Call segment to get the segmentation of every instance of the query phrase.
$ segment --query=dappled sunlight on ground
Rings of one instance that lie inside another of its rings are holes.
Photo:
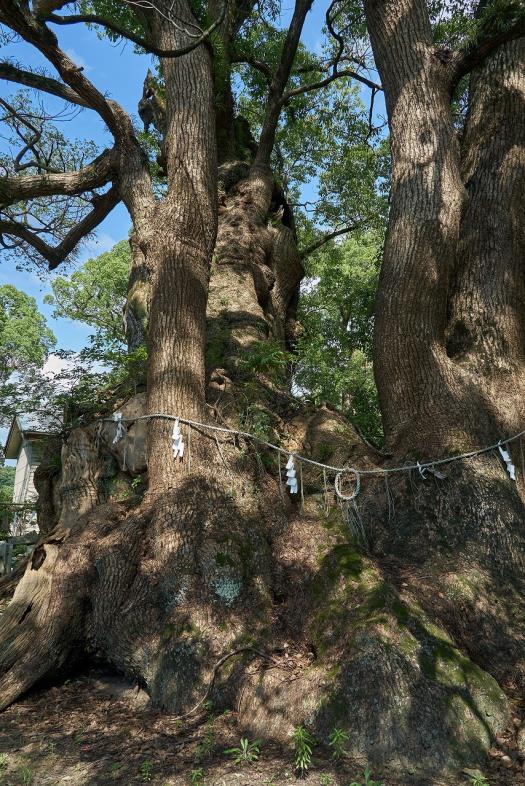
[[[36,691],[4,712],[0,717],[0,782],[6,786],[99,786],[150,783],[154,786],[190,786],[194,777],[194,786],[346,786],[354,781],[363,784],[363,764],[351,760],[333,761],[329,752],[315,747],[310,772],[300,779],[294,771],[293,749],[262,742],[259,762],[237,765],[223,751],[237,745],[244,731],[239,728],[234,712],[215,715],[211,711],[191,719],[179,720],[151,709],[146,694],[138,688],[102,671],[92,670],[82,677]],[[458,786],[470,783],[468,779],[416,781],[408,776],[396,779],[386,771],[373,773],[378,782],[387,786]],[[492,764],[487,772],[491,786],[509,786],[508,773]],[[513,774],[512,784],[525,783],[525,779],[517,780]],[[199,781],[197,775],[200,769],[204,780]]]

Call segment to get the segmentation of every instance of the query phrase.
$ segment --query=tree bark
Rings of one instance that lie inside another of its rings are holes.
[[[388,445],[393,449],[396,464],[407,458],[423,461],[490,445],[523,429],[523,283],[521,273],[523,230],[519,216],[523,208],[524,103],[523,40],[503,45],[472,78],[469,114],[461,153],[451,116],[450,75],[447,64],[435,56],[425,2],[370,0],[366,6],[374,53],[384,88],[390,124],[393,160],[391,209],[376,307],[375,368]],[[504,683],[522,682],[524,634],[515,616],[521,614],[524,583],[523,474],[520,466],[518,484],[511,482],[498,455],[493,453],[445,468],[447,480],[391,480],[396,512],[386,525],[374,524],[376,553],[395,557],[398,581],[407,575],[428,612],[437,616],[470,656]],[[510,447],[515,463],[519,462],[520,446],[517,442]]]
[[[521,501],[493,458],[465,468],[444,490],[421,486],[415,505],[402,485],[391,488],[396,501],[396,528],[386,529],[375,515],[366,532],[375,560],[355,545],[368,518],[352,505],[335,508],[320,468],[304,468],[305,502],[286,496],[276,456],[240,439],[182,427],[188,450],[183,463],[171,457],[171,424],[157,419],[148,427],[138,416],[157,412],[208,420],[206,405],[233,427],[241,425],[248,409],[264,410],[263,432],[292,452],[337,465],[374,466],[353,430],[334,411],[300,412],[285,386],[258,373],[247,379],[241,362],[255,342],[273,341],[281,351],[293,344],[295,310],[302,267],[295,243],[292,216],[268,169],[280,102],[309,0],[299,1],[273,85],[261,142],[253,164],[228,160],[220,167],[220,219],[213,266],[217,203],[212,71],[209,53],[203,45],[182,57],[162,62],[167,87],[164,155],[169,194],[155,202],[144,161],[125,117],[113,106],[110,119],[119,127],[119,188],[133,220],[133,264],[137,282],[145,269],[150,290],[148,392],[118,406],[126,419],[135,420],[117,444],[112,421],[73,430],[63,448],[61,480],[51,490],[59,516],[57,526],[41,540],[2,620],[0,656],[0,709],[12,702],[40,678],[58,672],[80,653],[105,661],[147,689],[155,705],[176,713],[190,712],[200,698],[210,695],[216,708],[236,706],[242,724],[258,735],[286,741],[293,727],[306,722],[323,743],[335,726],[347,730],[350,752],[376,765],[427,774],[478,762],[508,718],[508,703],[498,684],[474,659],[501,677],[515,673],[521,642],[512,636],[511,616],[520,607]],[[485,422],[465,406],[473,374],[446,353],[447,311],[466,195],[450,110],[450,74],[434,54],[424,2],[370,0],[367,9],[377,61],[385,83],[394,154],[392,217],[385,252],[377,325],[378,378],[389,439],[399,453],[450,450],[459,438],[473,445]],[[180,45],[177,29],[157,19],[155,37],[161,51]],[[182,1],[174,7],[178,18],[191,22],[191,11]],[[381,515],[384,496],[374,493],[372,501]],[[484,634],[476,653],[474,630]],[[136,480],[148,493],[136,494]]]

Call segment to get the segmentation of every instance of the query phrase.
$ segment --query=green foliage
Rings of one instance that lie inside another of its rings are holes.
[[[433,29],[434,40],[443,46],[452,47],[462,46],[474,35],[477,28],[477,23],[474,17],[475,3],[468,0],[430,0],[429,5],[429,13]]]
[[[47,327],[45,319],[38,309],[35,299],[9,285],[2,285],[0,289],[0,384],[6,381],[13,371],[20,373],[32,366],[42,366],[51,350],[56,345],[56,340],[51,330]]]
[[[309,731],[304,726],[299,726],[293,729],[292,737],[294,745],[295,755],[295,768],[303,775],[307,772],[311,764],[312,752],[315,741]]]
[[[256,404],[250,404],[241,412],[241,425],[244,430],[263,440],[268,441],[271,435],[272,427],[271,417],[267,411]]]
[[[1,772],[7,768],[8,760],[8,755],[5,753],[0,753],[0,772]]]
[[[31,297],[10,285],[2,285],[0,289],[0,425],[8,426],[16,411],[34,411],[34,407],[29,410],[20,405],[21,400],[38,392],[38,388],[32,385],[33,380],[41,377],[40,369],[56,342],[53,332],[47,327],[45,319],[38,309],[36,301]]]
[[[23,786],[30,786],[33,784],[35,777],[35,772],[26,766],[19,770],[20,782]]]
[[[16,470],[15,467],[9,466],[0,467],[0,502],[11,502],[12,498],[15,479],[15,474]]]
[[[368,109],[361,101],[359,88],[349,79],[338,79],[323,89],[297,94],[283,107],[277,131],[272,163],[288,201],[293,204],[300,246],[305,247],[329,229],[358,223],[370,227],[382,227],[386,219],[389,172],[389,150],[380,130],[369,127]],[[236,67],[240,78],[237,98],[240,112],[257,137],[262,125],[266,100],[267,85],[264,75],[245,64]],[[247,27],[240,48],[273,69],[277,64],[286,31],[259,19]],[[288,89],[298,89],[326,77],[321,58],[299,46]],[[316,198],[304,203],[301,195],[302,187],[317,188]],[[362,20],[362,11],[356,3],[349,3],[348,13],[358,19]]]
[[[68,276],[56,277],[52,282],[53,294],[46,296],[45,301],[54,306],[54,316],[88,324],[95,329],[88,346],[78,354],[62,351],[57,353],[65,363],[63,371],[48,380],[32,365],[25,374],[25,385],[4,385],[1,413],[5,422],[16,411],[36,412],[43,411],[64,413],[66,424],[73,425],[111,410],[115,402],[145,386],[147,354],[145,346],[130,352],[126,350],[122,319],[122,312],[126,299],[130,252],[128,241],[124,240],[95,259],[90,259],[79,269]],[[32,345],[39,347],[35,339]]]
[[[347,416],[359,426],[368,437],[378,441],[382,440],[382,427],[372,366],[373,313],[378,279],[381,238],[374,233],[349,237],[341,244],[326,245],[309,260],[306,280],[299,306],[299,320],[303,330],[297,345],[297,362],[295,370],[295,383],[304,394],[316,403],[325,401],[343,410]]]
[[[257,341],[252,343],[244,355],[241,364],[246,371],[254,373],[263,373],[274,379],[279,378],[293,360],[293,355],[283,350],[277,342],[267,341]]]
[[[191,786],[202,786],[204,779],[204,772],[202,768],[196,768],[191,770],[190,777],[190,782]]]
[[[206,722],[203,738],[197,747],[194,757],[195,763],[198,764],[212,754],[215,748],[216,742],[216,735],[213,726],[214,720],[212,718]]]
[[[332,786],[333,782],[332,778],[329,774],[323,773],[319,776],[319,782],[320,786]]]
[[[481,4],[473,0],[430,0],[429,5],[429,11],[433,29],[434,40],[441,45],[451,48],[466,48],[479,46],[483,38],[503,35],[512,27],[525,21],[525,9],[522,0],[494,0]]]
[[[240,746],[228,749],[223,752],[233,757],[234,764],[238,764],[257,761],[259,757],[261,740],[255,740],[251,741],[247,738],[241,737],[240,742]]]
[[[104,18],[112,21],[121,28],[143,38],[146,33],[140,21],[140,15],[133,12],[130,6],[117,0],[82,0],[79,4],[80,12],[87,14],[96,14]],[[106,28],[95,26],[97,34],[100,38],[108,38],[111,42],[123,41],[122,37]],[[134,51],[139,52],[143,51],[140,47],[136,46]]]
[[[359,782],[355,781],[350,784],[350,786],[385,786],[381,783],[372,779],[370,771],[366,769],[363,774],[364,779],[362,784]]]
[[[152,780],[153,774],[153,764],[150,760],[146,760],[140,764],[139,768],[139,772],[143,781],[148,782]]]
[[[332,749],[332,757],[337,760],[343,758],[346,754],[346,743],[348,742],[349,736],[344,730],[334,727],[329,736],[329,745]]]
[[[53,294],[45,296],[45,302],[54,306],[53,316],[82,322],[94,328],[95,332],[91,337],[91,355],[93,359],[107,361],[108,353],[122,351],[125,341],[122,314],[126,299],[130,261],[130,248],[127,240],[122,240],[109,251],[88,260],[77,270],[68,277],[60,276],[53,279],[51,283]]]
[[[118,762],[114,762],[111,766],[110,771],[111,778],[116,779],[120,777],[122,768],[123,766],[122,764]]]

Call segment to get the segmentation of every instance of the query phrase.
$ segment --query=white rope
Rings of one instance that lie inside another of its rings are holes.
[[[158,418],[187,424],[188,426],[211,431],[231,434],[243,437],[282,454],[293,457],[294,459],[322,469],[336,473],[335,484],[335,491],[339,498],[346,501],[354,500],[360,490],[360,476],[384,476],[388,474],[417,470],[424,478],[424,470],[433,468],[439,465],[470,458],[499,449],[502,444],[512,442],[525,435],[525,429],[517,434],[486,447],[447,457],[422,463],[408,464],[394,467],[371,469],[357,469],[353,467],[338,467],[322,463],[285,449],[279,446],[261,439],[250,433],[230,428],[217,426],[177,416],[160,413],[154,413],[130,418],[118,417],[120,423]],[[343,494],[340,487],[341,479],[343,474],[354,473],[356,486],[350,496]],[[114,416],[110,418],[104,418],[103,420],[114,422],[118,418]]]
[[[348,468],[348,470],[342,470],[336,474],[334,485],[336,494],[340,499],[348,502],[355,500],[360,490],[360,475],[357,470]],[[353,491],[349,494],[344,494],[341,489],[341,482],[342,476],[348,471],[353,472],[355,476],[355,485]]]

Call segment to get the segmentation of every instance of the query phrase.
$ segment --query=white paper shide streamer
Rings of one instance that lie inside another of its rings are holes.
[[[112,418],[116,423],[116,432],[112,444],[115,444],[123,438],[125,434],[125,428],[122,421],[122,412],[118,412],[113,414]]]
[[[298,491],[298,481],[297,481],[295,465],[293,456],[294,455],[290,454],[286,466],[286,473],[287,477],[286,484],[289,488],[290,494],[296,494]]]
[[[177,418],[174,425],[172,433],[172,439],[173,457],[183,459],[184,451],[185,446],[180,428],[179,419]]]
[[[515,467],[513,463],[509,453],[507,449],[499,445],[499,451],[503,460],[505,463],[507,471],[510,477],[514,481],[516,481]]]

